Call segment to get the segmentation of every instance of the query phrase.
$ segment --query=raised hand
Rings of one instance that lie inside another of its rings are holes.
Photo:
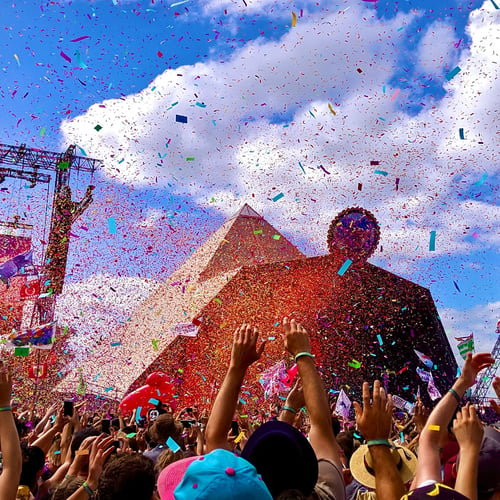
[[[474,383],[478,373],[483,369],[487,368],[495,362],[494,358],[490,354],[485,352],[481,353],[473,354],[469,352],[466,358],[465,363],[462,369],[462,372],[459,378],[467,387],[471,387]]]
[[[453,423],[453,431],[461,450],[468,449],[472,449],[478,452],[481,445],[484,432],[482,423],[481,422],[477,415],[475,407],[467,403],[461,410],[457,412],[456,417]]]
[[[311,351],[309,336],[306,329],[294,319],[289,320],[286,316],[283,320],[284,333],[283,338],[285,347],[291,355],[295,357],[298,353]]]
[[[392,416],[393,406],[392,397],[386,395],[384,388],[380,386],[380,381],[376,380],[373,385],[373,392],[372,399],[370,399],[369,383],[363,382],[363,408],[358,402],[353,402],[356,416],[357,425],[363,436],[367,441],[383,439],[388,439],[390,435],[392,424]]]
[[[241,370],[245,370],[253,363],[259,359],[265,347],[265,340],[261,345],[259,349],[256,348],[259,332],[258,328],[247,324],[243,324],[235,330],[231,355],[230,368],[237,368]]]

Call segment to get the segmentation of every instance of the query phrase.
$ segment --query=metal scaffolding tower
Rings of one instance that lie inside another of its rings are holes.
[[[8,178],[21,179],[31,182],[29,187],[33,188],[38,183],[50,184],[53,175],[45,172],[55,172],[54,191],[53,195],[49,236],[49,243],[45,251],[39,273],[44,277],[58,275],[59,279],[47,285],[40,296],[36,301],[31,323],[38,324],[51,322],[54,316],[55,296],[61,292],[66,265],[67,253],[69,244],[68,235],[72,223],[85,211],[92,201],[92,193],[93,186],[88,186],[84,197],[79,201],[71,200],[70,177],[72,171],[81,171],[93,174],[98,167],[102,166],[103,161],[82,156],[75,156],[76,145],[72,145],[63,153],[54,152],[26,147],[25,143],[19,146],[0,144],[0,185]],[[16,228],[21,223],[15,220]]]
[[[486,370],[477,384],[474,392],[471,398],[472,402],[480,404],[484,403],[488,400],[487,393],[490,387],[498,367],[500,364],[500,321],[499,321],[496,328],[495,332],[499,334],[496,341],[495,345],[491,354],[494,359],[495,359],[495,363]]]

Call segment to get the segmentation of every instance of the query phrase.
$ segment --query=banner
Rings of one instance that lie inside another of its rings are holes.
[[[457,345],[458,350],[462,358],[465,360],[467,356],[467,353],[472,352],[474,352],[474,343],[473,334],[472,334],[468,337]]]
[[[51,349],[55,338],[56,323],[52,322],[44,325],[26,330],[19,334],[13,334],[9,337],[7,345],[9,345],[16,347],[31,347],[41,349]]]
[[[435,385],[433,379],[432,374],[433,373],[429,372],[430,377],[428,382],[428,386],[427,388],[429,396],[433,402],[437,399],[439,399],[443,396],[441,394]]]
[[[414,350],[414,351],[417,356],[422,363],[428,368],[432,368],[434,364],[430,358],[426,355],[415,349]]]
[[[342,416],[346,419],[349,419],[349,415],[350,409],[352,404],[349,398],[342,388],[337,399],[337,400],[334,412]]]
[[[39,280],[34,280],[32,281],[28,281],[21,286],[20,293],[20,298],[24,300],[27,299],[32,299],[37,298],[40,294],[40,284]]]
[[[399,409],[403,410],[409,413],[410,414],[412,414],[414,410],[414,404],[397,395],[393,395],[392,398],[395,407]]]
[[[47,363],[43,363],[38,365],[34,365],[29,368],[28,374],[29,378],[46,378],[47,376]]]

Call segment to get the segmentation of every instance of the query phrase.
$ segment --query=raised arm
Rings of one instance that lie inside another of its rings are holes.
[[[265,346],[264,341],[258,350],[256,348],[259,332],[257,328],[248,324],[244,324],[235,330],[234,335],[230,364],[224,380],[215,400],[207,424],[205,433],[207,453],[215,449],[228,447],[227,436],[236,408],[239,393],[248,367],[260,358]]]
[[[293,319],[284,318],[283,322],[285,347],[295,360],[302,383],[305,403],[310,417],[311,426],[309,436],[310,442],[318,459],[323,458],[330,459],[341,468],[340,453],[333,431],[328,400],[320,377],[315,365],[314,359],[311,354],[309,336],[305,328]]]
[[[461,374],[452,387],[441,399],[430,414],[425,426],[420,435],[419,444],[417,471],[413,486],[417,487],[425,481],[432,480],[437,482],[441,481],[440,442],[446,437],[448,425],[452,418],[457,406],[462,399],[467,389],[472,386],[478,373],[495,362],[490,353],[468,353]]]
[[[390,444],[388,440],[391,430],[393,405],[391,396],[386,396],[384,388],[380,386],[380,382],[376,380],[373,386],[372,402],[371,402],[368,382],[363,383],[363,407],[356,402],[354,404],[357,425],[363,436],[367,442],[373,463],[377,498],[387,500],[399,500],[406,491],[398,471],[397,466],[391,455]]]
[[[0,438],[2,458],[2,473],[0,476],[0,498],[3,500],[15,500],[21,472],[22,464],[21,449],[18,434],[10,406],[10,399],[12,387],[12,380],[9,372],[0,361]]]
[[[460,459],[455,486],[455,490],[463,494],[470,500],[477,500],[478,494],[477,482],[478,472],[478,461],[479,453],[484,432],[482,424],[478,417],[474,406],[468,403],[457,414],[453,424],[453,431],[460,447]]]

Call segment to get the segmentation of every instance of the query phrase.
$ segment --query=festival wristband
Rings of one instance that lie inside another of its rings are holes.
[[[381,445],[392,447],[391,443],[386,439],[376,439],[374,440],[370,440],[366,443],[368,447],[372,446]]]
[[[0,407],[0,411],[12,411],[12,408],[10,406],[6,406],[4,407]]]
[[[285,405],[283,406],[283,410],[284,410],[288,411],[294,414],[295,415],[297,414],[297,410],[296,410],[293,408],[289,406]]]
[[[461,401],[461,399],[457,392],[452,388],[450,388],[448,392],[451,393],[456,400],[459,405]]]
[[[91,497],[94,495],[94,491],[89,487],[86,481],[84,481],[82,485],[86,493]]]
[[[297,360],[299,357],[306,356],[310,357],[314,359],[315,356],[312,354],[308,352],[300,352],[296,354],[294,360],[295,358],[295,362],[297,362]]]

